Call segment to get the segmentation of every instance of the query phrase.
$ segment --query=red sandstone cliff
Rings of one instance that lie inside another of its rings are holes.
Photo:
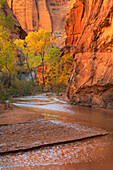
[[[74,52],[74,56],[73,71],[67,89],[67,95],[72,103],[89,106],[102,107],[109,108],[113,108],[113,1],[111,0],[71,0],[70,9],[66,19],[66,32],[67,34],[66,45],[71,48]]]
[[[65,21],[64,16],[65,18],[69,7],[69,5],[68,0],[18,0],[7,0],[8,3],[11,9],[19,21],[23,29],[27,32],[32,31],[36,31],[40,28],[43,28],[52,32],[54,30],[52,29],[59,31],[61,30],[60,27],[64,29],[65,23]],[[66,9],[62,11],[58,6],[62,6],[62,10],[63,9],[63,4],[64,5],[67,7],[64,7]],[[54,12],[57,17],[58,18],[54,18]],[[57,28],[56,29],[57,25],[59,25],[59,30]],[[59,23],[59,21],[63,21]],[[54,23],[55,25],[55,27],[54,27]],[[57,9],[56,7],[57,5]],[[67,6],[66,5],[67,3]]]
[[[20,23],[22,27],[27,33],[31,31],[36,31],[41,28],[43,28],[46,30],[47,30],[51,31],[56,38],[56,46],[60,47],[62,48],[65,44],[66,33],[65,32],[65,21],[66,15],[68,11],[69,5],[69,1],[71,0],[18,0],[7,0],[8,4],[12,11],[15,15]]]
[[[16,0],[7,0],[8,3],[10,8],[11,8],[12,11],[15,15],[20,23],[22,27],[26,32],[28,31],[32,31],[37,30],[38,26],[38,20],[37,5],[35,1],[36,0],[18,0],[20,1]]]
[[[7,30],[11,38],[16,38],[14,39],[19,38],[24,39],[26,35],[26,33],[22,28],[20,24],[16,18],[7,4],[2,7],[4,8],[0,8],[0,13],[4,13],[5,16],[11,15],[11,18],[14,23],[14,27],[15,31],[13,29],[13,31],[9,29]]]

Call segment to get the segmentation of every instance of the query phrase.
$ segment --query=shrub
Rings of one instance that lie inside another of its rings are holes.
[[[11,96],[13,95],[16,96],[20,95],[20,96],[28,94],[32,94],[38,91],[39,90],[38,86],[34,86],[33,82],[31,80],[27,80],[23,79],[25,80],[20,80],[16,78],[17,79],[13,80],[12,85],[9,89],[7,89],[8,94]]]

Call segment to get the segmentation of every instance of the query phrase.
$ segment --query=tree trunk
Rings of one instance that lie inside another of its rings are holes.
[[[45,87],[45,83],[44,74],[44,57],[42,57],[42,78],[44,87]]]

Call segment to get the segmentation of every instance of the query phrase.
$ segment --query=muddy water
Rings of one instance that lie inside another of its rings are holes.
[[[31,96],[20,98],[13,100],[13,104],[20,107],[33,111],[37,113],[41,113],[44,117],[44,118],[56,121],[60,121],[77,123],[90,126],[97,127],[107,130],[111,134],[106,136],[89,139],[78,142],[72,142],[50,146],[43,147],[31,150],[24,152],[13,153],[0,156],[0,169],[36,169],[43,170],[41,169],[48,170],[63,170],[67,169],[71,170],[75,169],[80,170],[107,170],[105,169],[112,170],[113,168],[113,134],[112,136],[113,128],[113,111],[111,110],[100,109],[83,107],[79,106],[70,105],[64,96],[64,98],[53,96],[46,96],[44,93],[43,95]]]

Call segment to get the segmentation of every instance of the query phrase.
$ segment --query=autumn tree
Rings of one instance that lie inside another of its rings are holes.
[[[7,0],[0,0],[0,8],[4,8],[2,7],[7,4]]]
[[[68,82],[72,72],[72,68],[73,58],[73,53],[71,53],[69,54],[66,50],[65,53],[60,59],[60,64],[59,62],[60,68],[60,72],[59,77],[57,83],[60,83],[65,85],[66,87],[68,84]]]
[[[11,19],[11,15],[6,16],[4,8],[7,3],[7,0],[0,0],[0,88],[1,86],[0,90],[1,96],[3,96],[5,95],[6,87],[10,87],[12,80],[12,79],[15,75],[16,74],[15,70],[16,68],[15,64],[16,60],[15,52],[15,48],[11,39],[10,38],[9,34],[8,34],[7,30],[14,31],[14,24],[12,20]]]
[[[11,15],[6,16],[3,12],[1,13],[0,14],[0,68],[3,73],[6,72],[10,75],[10,77],[15,73],[14,68],[15,68],[15,64],[14,64],[16,61],[15,48],[13,44],[13,41],[11,40],[9,35],[7,31],[8,30],[10,29],[11,31],[14,30],[14,24],[12,20],[11,19]],[[0,0],[0,8],[3,8],[7,3],[7,1],[5,0]]]
[[[23,59],[22,65],[23,63],[25,69],[27,66],[28,71],[30,74],[33,84],[35,84],[34,81],[33,75],[32,74],[32,70],[34,70],[39,63],[40,61],[39,56],[37,56],[30,52],[30,51],[26,44],[25,40],[17,39],[14,41],[14,45],[15,44],[17,48],[17,52],[20,54],[18,54],[20,57],[21,62]]]
[[[7,73],[9,75],[10,79],[11,79],[11,78],[15,73],[15,69],[16,65],[15,67],[16,59],[17,59],[15,53],[16,52],[15,47],[6,30],[3,26],[0,26],[0,69],[2,73]]]
[[[60,55],[60,51],[56,48],[51,48],[48,53],[46,57],[46,61],[48,66],[50,69],[49,73],[48,74],[47,79],[48,83],[52,84],[52,86],[61,85],[65,86],[66,87],[68,83],[69,78],[71,74],[72,68],[73,58],[73,54],[69,54],[68,52],[64,52],[66,53],[62,56]]]
[[[52,43],[51,39],[51,35],[50,31],[47,31],[43,29],[39,29],[41,30],[38,30],[38,32],[30,32],[26,38],[25,37],[26,44],[30,52],[32,52],[36,54],[39,54],[41,58],[42,64],[42,75],[43,85],[45,86],[44,71],[44,63],[45,57]]]
[[[47,67],[51,69],[50,70],[47,75],[47,83],[51,84],[53,86],[57,83],[59,75],[60,63],[60,50],[55,47],[54,48],[50,48],[47,55],[46,56],[45,60],[47,64]]]

